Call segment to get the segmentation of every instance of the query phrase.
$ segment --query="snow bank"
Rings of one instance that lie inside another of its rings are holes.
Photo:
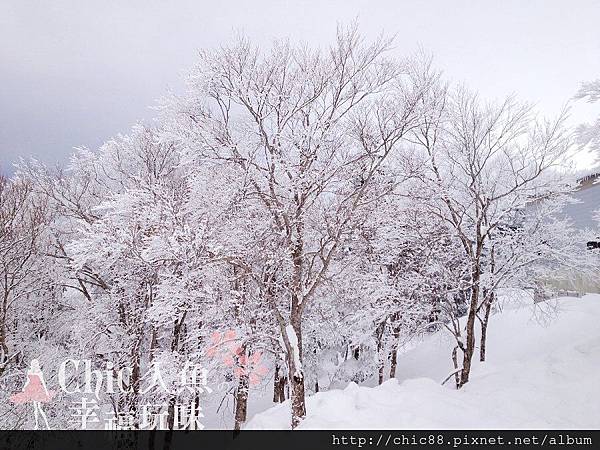
[[[588,295],[581,299],[567,298],[556,300],[556,315],[541,315],[529,307],[515,307],[493,317],[488,332],[488,362],[475,364],[470,383],[458,392],[450,384],[444,387],[439,384],[451,370],[450,351],[453,343],[444,331],[430,336],[417,346],[399,357],[398,378],[375,388],[360,387],[353,383],[344,389],[318,393],[307,399],[307,417],[300,429],[332,429],[407,428],[412,429],[495,428],[600,428],[600,386],[597,379],[600,369],[600,295]],[[246,429],[289,429],[289,403],[285,402],[256,415],[247,425]]]

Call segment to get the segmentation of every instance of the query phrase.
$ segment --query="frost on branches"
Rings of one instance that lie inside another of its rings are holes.
[[[154,126],[135,125],[129,134],[115,137],[96,150],[78,149],[65,169],[52,169],[34,161],[22,162],[14,179],[0,179],[0,382],[3,392],[17,392],[30,361],[38,357],[48,383],[56,386],[60,360],[86,360],[90,370],[116,372],[125,366],[121,389],[94,394],[98,412],[131,416],[133,429],[147,425],[139,414],[150,402],[168,430],[182,423],[180,404],[191,405],[186,415],[202,406],[204,416],[220,417],[227,411],[227,426],[240,430],[248,418],[248,405],[256,391],[273,389],[273,402],[289,401],[291,427],[297,427],[306,415],[306,394],[354,382],[394,378],[405,346],[424,334],[447,328],[457,345],[448,357],[456,368],[449,376],[459,388],[469,381],[472,358],[486,359],[486,333],[498,304],[498,289],[517,288],[540,292],[544,283],[568,269],[586,270],[594,265],[582,253],[570,223],[558,214],[574,186],[560,169],[570,145],[563,115],[550,121],[536,116],[531,108],[512,98],[488,104],[468,89],[449,85],[426,57],[391,58],[391,41],[383,38],[368,43],[353,28],[339,30],[335,43],[321,51],[281,41],[265,52],[244,39],[214,51],[202,52],[182,95],[164,98]],[[2,404],[3,428],[31,427],[27,413],[21,406]],[[190,373],[190,367],[203,367],[209,389],[180,389],[181,373]],[[45,406],[49,421],[57,428],[73,427],[70,416],[56,402]],[[148,390],[148,374],[155,384]]]

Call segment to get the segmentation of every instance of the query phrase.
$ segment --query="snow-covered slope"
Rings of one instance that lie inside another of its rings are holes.
[[[418,345],[400,356],[398,378],[374,388],[351,385],[344,389],[318,393],[307,399],[307,417],[300,427],[304,429],[336,428],[342,429],[397,428],[419,429],[482,428],[600,428],[600,295],[589,295],[579,299],[564,298],[543,306],[553,312],[542,314],[531,307],[509,306],[492,318],[488,334],[488,361],[474,366],[471,382],[458,392],[449,382],[445,387],[439,384],[451,370],[450,351],[452,344],[447,334],[442,332],[430,336]],[[274,429],[289,428],[289,403],[284,403],[256,415],[247,425],[246,429]]]

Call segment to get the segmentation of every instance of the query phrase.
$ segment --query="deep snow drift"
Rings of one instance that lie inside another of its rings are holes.
[[[413,429],[492,428],[600,428],[600,295],[588,295],[582,298],[563,298],[546,302],[535,308],[508,301],[503,311],[492,318],[489,329],[487,362],[474,365],[470,383],[458,392],[452,385],[452,380],[442,387],[440,383],[452,370],[450,355],[452,343],[449,333],[442,331],[428,337],[413,348],[400,355],[397,379],[374,388],[360,387],[353,383],[344,389],[318,393],[307,398],[307,417],[300,429],[338,429],[401,428]],[[289,429],[290,418],[289,401],[255,415],[245,429]]]

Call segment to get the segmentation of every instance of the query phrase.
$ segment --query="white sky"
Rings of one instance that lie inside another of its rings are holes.
[[[197,48],[216,46],[230,39],[235,31],[243,31],[256,42],[266,45],[274,38],[288,37],[315,45],[327,44],[332,40],[338,23],[347,24],[357,18],[364,35],[374,36],[381,31],[396,35],[396,51],[400,54],[411,53],[420,45],[433,54],[437,64],[452,80],[465,82],[486,97],[497,98],[514,92],[523,100],[536,102],[544,113],[555,114],[576,91],[580,82],[600,78],[600,0],[559,1],[523,0],[484,1],[340,0],[168,1],[140,0],[66,1],[1,0],[0,5],[0,168],[19,156],[35,156],[46,162],[64,162],[74,146],[96,147],[116,133],[125,132],[138,120],[151,118],[154,112],[148,108],[170,88],[181,89],[183,72],[193,64]],[[600,105],[577,103],[573,111],[573,123],[591,119],[600,112]]]

